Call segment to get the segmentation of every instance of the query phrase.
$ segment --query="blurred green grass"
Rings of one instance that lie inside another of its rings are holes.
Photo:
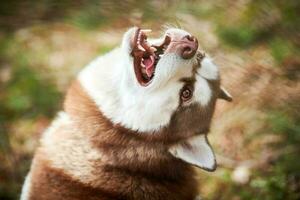
[[[205,49],[215,57],[215,61],[220,65],[224,84],[233,93],[235,100],[231,105],[219,103],[212,129],[212,141],[217,153],[227,159],[219,159],[220,168],[212,174],[199,171],[200,189],[203,199],[226,200],[230,199],[239,200],[267,200],[286,199],[295,200],[300,198],[300,163],[299,158],[300,122],[299,93],[300,63],[299,56],[300,2],[296,0],[237,1],[229,0],[204,1],[200,0],[182,1],[108,1],[102,0],[79,1],[59,0],[45,1],[29,1],[14,0],[7,2],[2,2],[0,8],[0,149],[0,199],[18,199],[21,186],[29,167],[33,152],[38,143],[38,139],[49,123],[61,108],[64,93],[70,81],[81,68],[96,56],[107,52],[119,44],[121,35],[129,26],[136,25],[161,31],[163,25],[173,25],[185,28],[197,36]],[[237,169],[243,165],[248,171],[244,172],[245,181],[234,178]]]

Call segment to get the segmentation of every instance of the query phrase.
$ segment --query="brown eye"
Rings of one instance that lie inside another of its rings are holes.
[[[193,94],[191,89],[187,87],[185,87],[181,92],[181,98],[183,101],[187,101],[187,100],[191,99],[191,98]]]

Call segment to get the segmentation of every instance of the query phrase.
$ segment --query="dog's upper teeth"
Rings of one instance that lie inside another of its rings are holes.
[[[153,31],[150,29],[141,29],[141,32],[145,33],[149,33]]]
[[[146,51],[138,42],[137,48],[138,46],[138,49],[142,51]]]
[[[142,61],[141,64],[142,68],[146,68],[146,67],[143,63]]]
[[[138,45],[139,44],[141,39],[141,31],[138,35],[137,40]]]
[[[158,50],[154,47],[150,47],[150,49],[154,52]]]
[[[164,55],[160,54],[159,53],[159,57],[162,57]]]

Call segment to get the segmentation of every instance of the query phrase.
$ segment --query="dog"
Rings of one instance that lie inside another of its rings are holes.
[[[196,38],[184,30],[173,28],[166,30],[162,37],[157,39],[148,39],[150,30],[133,27],[124,34],[121,45],[105,55],[101,56],[93,61],[81,71],[69,89],[64,102],[64,108],[43,135],[22,189],[21,200],[77,200],[81,199],[102,200],[194,200],[198,193],[198,187],[193,166],[209,171],[214,171],[216,167],[215,156],[207,138],[217,99],[233,100],[230,94],[220,86],[220,77],[218,68],[207,55],[199,49],[199,45]]]

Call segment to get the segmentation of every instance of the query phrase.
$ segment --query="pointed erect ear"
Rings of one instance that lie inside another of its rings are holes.
[[[173,156],[198,167],[208,171],[214,171],[216,168],[216,163],[215,156],[211,147],[209,143],[208,144],[207,136],[205,135],[200,135],[191,138],[186,141],[186,142],[178,144],[175,145],[170,147],[169,151]]]
[[[230,94],[226,89],[221,86],[220,88],[220,92],[218,98],[223,99],[230,102],[233,100],[231,95]]]

